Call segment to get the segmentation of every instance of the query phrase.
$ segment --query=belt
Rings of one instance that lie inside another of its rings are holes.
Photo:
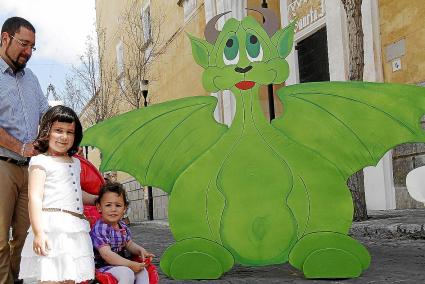
[[[18,160],[8,157],[0,156],[0,160],[1,160],[14,164],[18,166],[28,166],[29,162],[29,158],[28,158],[24,160]]]
[[[71,211],[65,209],[55,208],[42,208],[42,211],[51,212],[63,212],[71,215],[84,220],[88,221],[85,215]]]

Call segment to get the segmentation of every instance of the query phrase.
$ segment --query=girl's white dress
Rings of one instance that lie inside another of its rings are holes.
[[[84,220],[65,212],[52,212],[42,211],[42,227],[48,238],[50,245],[50,249],[47,256],[39,256],[34,253],[33,248],[33,241],[34,237],[31,226],[23,248],[19,279],[29,278],[35,278],[40,281],[57,281],[72,280],[78,283],[87,280],[94,279],[94,258],[91,240],[89,235],[90,229],[88,221]],[[60,162],[57,158],[41,154],[31,158],[29,168],[36,166],[43,168],[46,172],[46,176],[43,200],[42,204],[43,208],[58,208],[72,211],[76,213],[83,214],[82,192],[80,185],[80,163],[78,159],[72,157],[73,163],[68,163]]]

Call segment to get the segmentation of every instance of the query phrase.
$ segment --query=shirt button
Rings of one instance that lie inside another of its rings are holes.
[[[71,177],[72,176],[75,174],[71,173]]]
[[[75,189],[75,192],[77,192],[77,189]]]
[[[78,210],[81,208],[77,207],[77,211]]]
[[[70,168],[73,166],[69,165]]]
[[[75,182],[74,180],[73,184],[77,183]]]
[[[77,198],[76,201],[79,201],[79,198]]]

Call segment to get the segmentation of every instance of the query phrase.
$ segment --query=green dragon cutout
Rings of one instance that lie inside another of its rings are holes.
[[[129,112],[96,125],[86,131],[83,144],[97,146],[103,154],[101,170],[120,170],[133,175],[141,184],[156,186],[169,193],[169,221],[176,243],[167,249],[162,257],[160,266],[164,273],[175,279],[217,279],[235,264],[259,266],[289,262],[293,266],[302,270],[306,278],[350,278],[359,276],[370,265],[370,255],[364,246],[347,235],[352,222],[353,208],[351,196],[346,184],[348,177],[365,166],[375,165],[385,152],[399,144],[409,142],[425,142],[425,134],[420,125],[420,119],[425,112],[425,93],[423,88],[417,86],[356,82],[329,82],[301,84],[280,88],[278,95],[284,107],[284,114],[269,124],[260,107],[258,93],[261,85],[283,83],[288,76],[289,70],[285,57],[290,53],[293,43],[294,25],[275,31],[270,31],[270,19],[262,26],[251,16],[240,21],[230,18],[218,34],[205,33],[208,41],[189,36],[195,61],[204,68],[202,83],[207,91],[231,90],[236,100],[236,113],[230,128],[218,123],[212,118],[217,98],[203,96],[180,99]],[[209,31],[221,15],[217,15],[207,26]],[[271,18],[268,11],[257,8],[266,18]]]

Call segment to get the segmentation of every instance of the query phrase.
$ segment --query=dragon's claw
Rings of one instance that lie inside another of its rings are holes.
[[[161,258],[160,266],[163,272],[174,279],[217,279],[224,273],[229,270],[233,266],[234,260],[229,251],[217,243],[206,239],[198,238],[192,238],[180,241],[169,247]]]
[[[350,278],[357,277],[365,270],[369,267],[371,258],[366,248],[357,241],[344,234],[333,232],[317,232],[308,234],[300,239],[293,248],[290,254],[290,264],[303,271],[306,278]]]

